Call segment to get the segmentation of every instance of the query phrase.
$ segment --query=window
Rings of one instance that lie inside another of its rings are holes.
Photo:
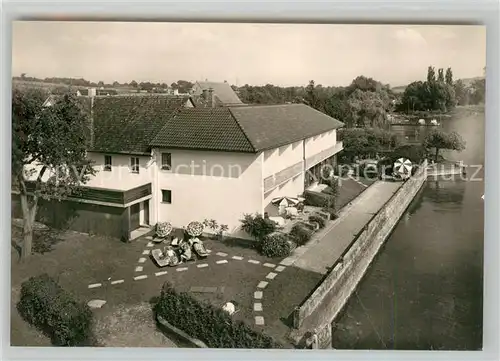
[[[170,204],[172,202],[171,195],[171,190],[162,190],[162,202]]]
[[[108,155],[105,155],[104,158],[104,171],[111,171],[112,169],[112,157]]]
[[[171,170],[172,165],[171,162],[171,153],[162,153],[161,162],[161,169],[164,170]]]
[[[139,173],[139,158],[137,157],[131,157],[131,172],[134,173]]]

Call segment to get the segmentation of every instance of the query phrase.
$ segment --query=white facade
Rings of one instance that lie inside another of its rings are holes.
[[[124,190],[128,190],[141,185],[151,182],[154,173],[153,164],[150,156],[140,156],[120,154],[90,152],[86,154],[88,158],[94,161],[94,167],[98,173],[86,183],[86,186],[100,188]],[[132,172],[131,165],[131,157],[139,158],[139,173]],[[105,160],[105,156],[111,157],[111,171],[105,170],[104,164]]]
[[[245,213],[263,213],[273,208],[270,204],[272,198],[280,196],[297,196],[304,191],[304,172],[307,159],[315,158],[311,166],[331,156],[342,148],[336,141],[336,131],[332,130],[321,135],[256,154],[245,153],[175,149],[153,149],[152,156],[139,156],[139,174],[132,172],[130,159],[133,155],[110,154],[112,161],[112,171],[104,171],[105,153],[89,153],[89,157],[94,160],[98,173],[87,185],[93,187],[116,189],[128,189],[148,183],[152,183],[152,197],[149,203],[149,224],[153,225],[160,221],[169,221],[176,227],[184,226],[194,220],[214,219],[220,224],[227,224],[231,233],[237,233],[240,225],[240,221]],[[170,153],[170,170],[162,169],[162,153]],[[143,221],[144,205],[141,205],[141,223]],[[164,202],[162,191],[166,191],[167,196]],[[275,179],[274,184],[268,181]]]
[[[153,185],[153,209],[151,213],[153,221],[169,221],[175,226],[184,226],[194,220],[202,221],[206,219],[215,219],[219,224],[228,224],[230,232],[234,232],[239,226],[239,221],[244,213],[262,212],[262,154],[255,154],[159,149],[154,150],[156,176]],[[161,153],[171,153],[172,170],[161,170]],[[171,203],[163,202],[162,190],[171,192]]]

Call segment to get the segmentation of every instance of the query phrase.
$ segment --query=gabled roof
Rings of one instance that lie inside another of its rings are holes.
[[[254,148],[232,115],[229,108],[225,107],[216,107],[214,108],[188,108],[180,110],[167,121],[164,126],[149,144],[154,147],[177,148],[183,148],[201,150],[228,151],[241,152],[255,152]]]
[[[234,91],[228,83],[210,82],[207,81],[203,82],[199,81],[198,84],[202,90],[207,90],[212,88],[214,93],[224,105],[241,104],[242,102]]]
[[[226,151],[249,152],[258,152],[288,144],[320,134],[344,126],[341,122],[303,104],[291,104],[289,105],[224,107],[220,108],[199,108],[183,109],[173,115],[150,143],[151,147],[181,148]]]
[[[343,123],[327,115],[304,104],[281,104],[279,105],[249,106],[231,107],[231,112],[240,125],[242,129],[250,140],[254,148],[258,151],[269,149],[292,143],[304,139],[335,129],[342,127]]]
[[[117,96],[95,97],[93,109],[94,142],[93,151],[127,153],[146,153],[150,150],[149,143],[163,126],[177,110],[182,109],[188,100],[189,96],[148,95],[150,96]]]

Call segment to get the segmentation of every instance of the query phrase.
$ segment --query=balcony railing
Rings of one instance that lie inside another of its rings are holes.
[[[340,152],[343,148],[343,143],[342,141],[338,141],[335,145],[320,152],[310,157],[305,160],[305,168],[308,169],[319,163],[324,160],[329,158],[334,155]]]
[[[273,174],[274,175],[269,176],[264,179],[264,193],[269,191],[290,179],[296,176],[304,171],[304,162],[302,161],[297,163]],[[335,145],[320,152],[315,155],[308,158],[305,161],[305,169],[308,169],[326,159],[339,152],[344,148],[342,142],[337,142]]]

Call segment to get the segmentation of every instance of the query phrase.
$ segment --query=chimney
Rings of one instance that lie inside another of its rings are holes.
[[[213,88],[209,88],[208,91],[208,107],[215,107],[214,97],[214,93]]]
[[[208,89],[203,89],[202,92],[202,96],[205,101],[208,101]]]

